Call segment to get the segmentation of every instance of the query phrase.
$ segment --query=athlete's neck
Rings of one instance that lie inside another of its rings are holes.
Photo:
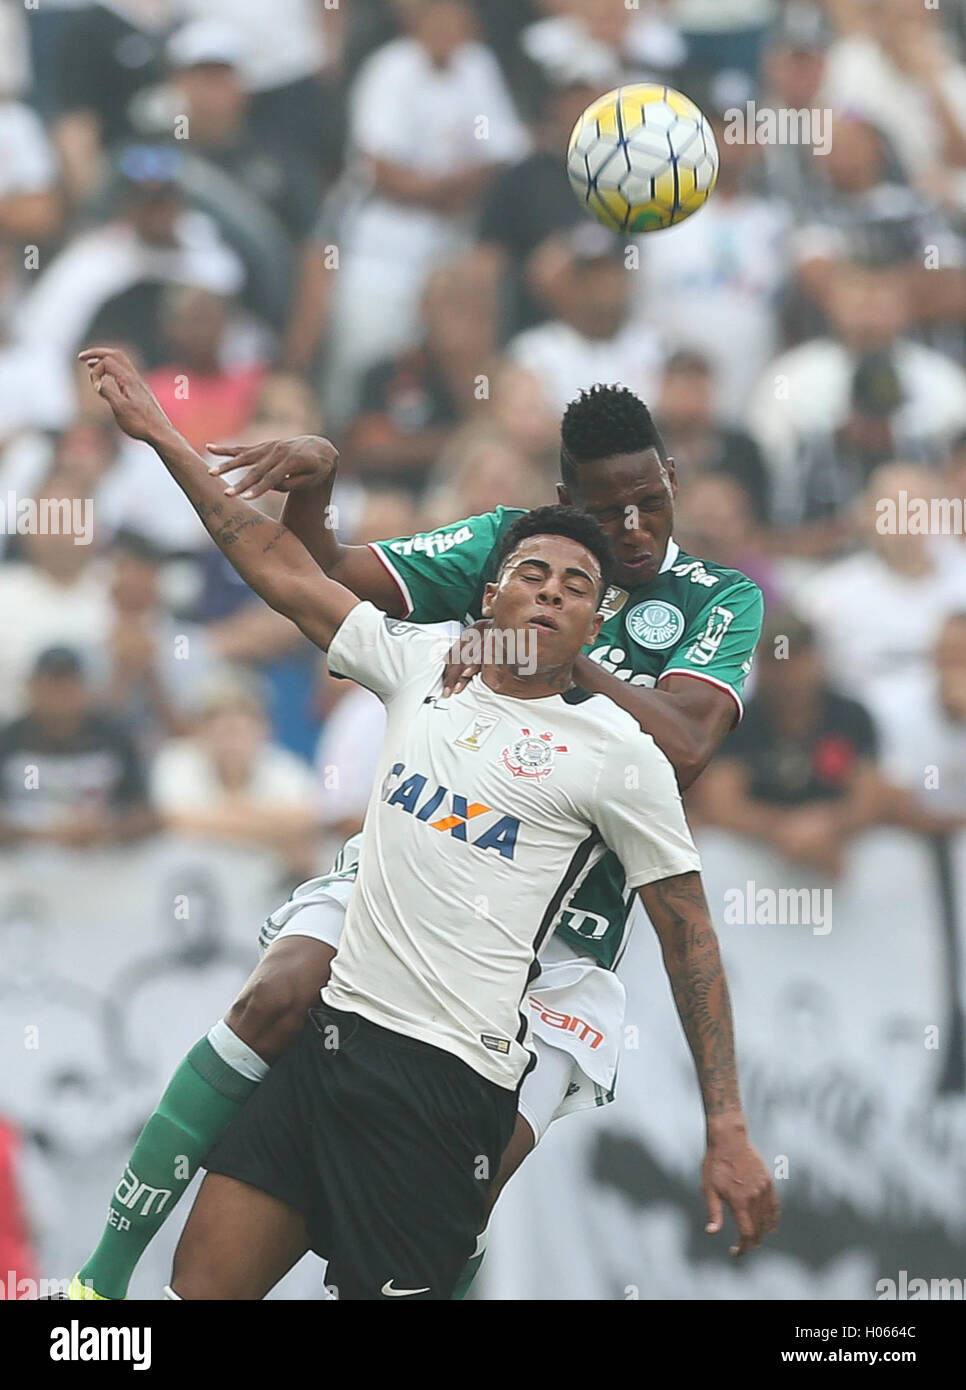
[[[521,699],[545,698],[565,692],[574,686],[573,663],[569,662],[564,666],[553,668],[542,668],[526,675],[514,666],[493,664],[485,666],[481,672],[481,679],[494,693]]]

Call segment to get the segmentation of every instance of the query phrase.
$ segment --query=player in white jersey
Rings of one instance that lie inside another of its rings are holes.
[[[516,639],[516,657],[489,666],[460,693],[443,699],[436,638],[386,616],[324,576],[291,533],[225,493],[170,423],[124,355],[99,348],[83,355],[125,432],[152,444],[196,508],[210,533],[251,587],[329,652],[333,668],[371,687],[387,705],[388,725],[380,778],[369,807],[358,881],[329,984],[297,1043],[274,1068],[216,1148],[176,1257],[174,1297],[260,1298],[310,1245],[330,1259],[330,1277],[344,1297],[449,1297],[485,1211],[487,1189],[514,1122],[518,1084],[532,1063],[524,998],[539,947],[555,922],[561,900],[607,848],[618,854],[661,939],[668,973],[698,1072],[707,1120],[706,1191],[712,1204],[728,1203],[744,1236],[755,1242],[778,1217],[774,1187],[747,1137],[739,1099],[727,987],[671,765],[634,721],[572,683],[573,662],[602,623],[597,611],[608,566],[607,544],[594,521],[569,509],[540,509],[511,526],[484,605],[496,629]]]

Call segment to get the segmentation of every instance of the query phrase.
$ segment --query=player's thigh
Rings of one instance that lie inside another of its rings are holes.
[[[176,1250],[171,1285],[174,1292],[184,1300],[260,1300],[309,1249],[305,1220],[299,1211],[251,1185],[220,1174],[208,1174],[203,1182]]]
[[[328,981],[332,960],[336,953],[334,946],[306,935],[298,935],[293,932],[275,941],[255,969],[226,1015],[226,1022],[241,1039],[267,1062],[274,1062],[291,1044],[302,1028],[307,1011],[318,1002],[320,991]]]
[[[522,1083],[518,1104],[518,1112],[513,1134],[504,1152],[496,1178],[490,1189],[490,1208],[494,1204],[502,1188],[544,1135],[566,1095],[573,1076],[574,1060],[564,1051],[547,1045],[540,1038],[534,1038],[534,1047],[538,1062]]]

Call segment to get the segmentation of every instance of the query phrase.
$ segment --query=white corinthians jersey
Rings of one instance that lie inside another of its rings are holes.
[[[370,688],[385,702],[388,718],[383,752],[364,827],[358,878],[324,998],[332,1007],[356,1012],[379,1025],[444,1049],[496,1084],[514,1090],[528,1067],[527,1036],[529,1009],[521,1007],[537,953],[552,933],[569,896],[608,847],[617,853],[626,871],[628,888],[700,868],[671,765],[631,717],[605,697],[577,690],[530,700],[496,694],[477,676],[456,697],[441,699],[442,671],[449,641],[361,602],[344,621],[329,647],[329,668]]]

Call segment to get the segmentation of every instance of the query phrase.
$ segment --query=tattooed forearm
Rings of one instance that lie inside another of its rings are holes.
[[[729,991],[699,874],[693,872],[654,882],[639,891],[661,943],[664,961],[675,1003],[696,1067],[707,1118],[740,1109],[740,1102]]]
[[[248,586],[269,605],[295,623],[309,639],[324,649],[357,599],[323,573],[296,536],[289,529],[238,498],[225,497],[223,482],[209,473],[202,459],[178,433],[173,430],[153,446],[196,511],[210,536]]]
[[[285,536],[289,534],[288,529],[284,526],[277,526],[273,536],[263,548],[263,553],[267,553],[272,550],[284,540]]]

